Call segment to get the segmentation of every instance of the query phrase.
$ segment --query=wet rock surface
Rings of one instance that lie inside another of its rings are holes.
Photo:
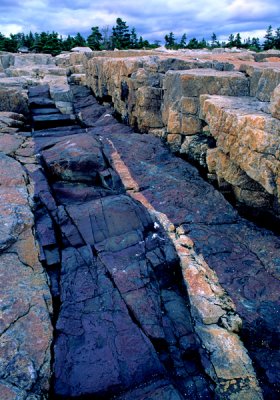
[[[197,398],[210,399],[215,397],[233,399],[261,398],[250,361],[237,336],[240,324],[235,308],[243,320],[244,327],[241,334],[256,368],[265,397],[274,399],[278,398],[277,373],[279,354],[277,348],[279,293],[279,238],[270,232],[259,228],[239,217],[237,213],[212,186],[203,181],[195,168],[172,155],[159,139],[149,135],[140,135],[113,119],[111,110],[99,105],[90,95],[89,89],[73,88],[74,109],[79,110],[78,117],[84,128],[76,126],[34,131],[35,152],[40,153],[44,170],[32,172],[35,187],[37,230],[41,245],[41,259],[45,264],[50,277],[55,304],[59,304],[54,345],[54,376],[52,398],[67,398],[89,396],[125,399],[139,398],[164,399]],[[190,261],[182,275],[179,253],[181,246],[197,264],[198,259],[194,252],[201,254],[211,268],[217,272],[217,279],[200,258],[200,268],[194,271]],[[166,215],[171,236],[157,218],[159,214]],[[210,295],[203,277],[206,272],[214,294]],[[219,285],[218,280],[234,301],[235,307]],[[180,236],[184,246],[173,245]],[[190,279],[189,285],[184,286],[184,279]],[[210,303],[205,300],[203,292],[210,298]],[[191,303],[186,292],[188,286]]]

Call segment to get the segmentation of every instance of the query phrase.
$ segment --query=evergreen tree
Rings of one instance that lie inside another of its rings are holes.
[[[231,33],[228,39],[228,42],[227,47],[231,47],[230,48],[235,46],[235,44],[234,35],[232,34]]]
[[[175,44],[176,44],[175,37],[173,32],[170,32],[169,35],[165,35],[165,47],[168,48],[174,48]]]
[[[264,50],[268,50],[273,48],[274,46],[274,39],[272,27],[270,24],[269,27],[267,29],[265,37],[265,42],[264,40],[263,46]]]
[[[54,56],[55,56],[61,53],[62,47],[61,39],[58,37],[58,33],[54,32],[50,33],[52,34],[47,34],[47,37],[44,45],[41,52],[51,54]]]
[[[186,33],[184,33],[181,38],[179,46],[181,47],[179,48],[185,48],[187,44],[187,37]]]
[[[24,45],[30,49],[34,46],[35,37],[34,36],[32,32],[30,31],[25,37],[25,41]]]
[[[261,49],[261,47],[259,38],[257,38],[253,37],[251,41],[251,44],[250,49],[254,51],[260,51]]]
[[[99,27],[97,26],[91,28],[92,31],[90,35],[88,36],[87,41],[88,46],[93,50],[101,50],[101,47],[102,35],[99,30]]]
[[[241,36],[240,33],[237,33],[235,37],[235,45],[237,48],[241,48],[242,46]]]
[[[66,39],[63,40],[62,45],[62,49],[65,51],[69,51],[76,46],[75,41],[75,39],[69,35],[68,35]]]
[[[131,31],[130,38],[130,47],[134,49],[138,48],[138,40],[135,28],[133,27]]]
[[[205,39],[204,37],[199,43],[199,48],[205,48],[209,45],[208,44]],[[216,43],[220,44],[219,43],[219,42],[216,41]]]
[[[130,38],[129,27],[125,24],[127,23],[120,18],[117,18],[116,23],[116,27],[115,25],[112,29],[112,44],[113,48],[122,49],[128,49],[130,45]]]
[[[74,38],[74,46],[72,47],[85,47],[87,45],[86,42],[85,38],[78,32]]]
[[[6,50],[5,49],[5,37],[0,31],[0,51]]]
[[[16,35],[10,34],[10,36],[9,38],[5,38],[4,43],[4,47],[5,51],[12,52],[16,52],[19,46],[18,44],[17,37]]]
[[[138,48],[141,49],[144,47],[144,43],[143,38],[144,37],[140,36],[138,44]]]
[[[211,37],[211,46],[212,48],[216,47],[217,43],[217,37],[215,33],[213,33]]]
[[[187,48],[191,49],[195,49],[199,48],[199,44],[196,38],[192,38],[189,42],[187,46]]]
[[[276,49],[280,50],[280,27],[276,29],[274,39],[274,44]]]

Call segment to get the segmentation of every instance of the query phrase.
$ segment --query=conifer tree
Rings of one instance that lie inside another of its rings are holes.
[[[81,47],[83,47],[87,45],[86,42],[85,38],[78,32],[75,36],[74,38],[74,42],[75,42],[74,46]]]
[[[131,31],[130,38],[130,47],[134,49],[138,48],[138,40],[135,28],[133,27]]]
[[[116,27],[115,25],[112,29],[112,45],[114,48],[121,49],[128,49],[130,46],[130,37],[129,28],[126,23],[126,22],[121,19],[122,18],[117,18],[116,23]]]
[[[264,50],[268,50],[273,48],[274,46],[274,40],[272,27],[270,24],[269,27],[267,29],[265,37],[265,42],[264,40],[263,46]]]
[[[278,27],[275,32],[274,40],[274,44],[275,48],[279,50],[280,48],[280,27]]]
[[[217,41],[217,37],[215,33],[213,31],[211,38],[211,46],[212,48],[216,47]]]
[[[90,35],[88,36],[87,41],[88,46],[93,50],[101,50],[101,47],[102,35],[99,30],[99,27],[97,26],[91,28],[92,31]]]
[[[186,33],[184,33],[181,38],[180,42],[179,46],[180,44],[180,48],[185,48],[187,44],[187,37]]]
[[[237,48],[241,48],[242,46],[241,36],[240,33],[237,33],[235,37],[235,45]]]

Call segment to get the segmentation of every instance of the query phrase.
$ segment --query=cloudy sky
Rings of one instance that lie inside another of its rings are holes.
[[[127,23],[130,28],[135,27],[138,34],[151,41],[160,40],[164,41],[164,35],[172,30],[178,39],[186,32],[188,39],[193,37],[210,39],[212,32],[215,32],[219,40],[226,40],[230,33],[241,33],[242,38],[257,36],[262,38],[269,24],[275,29],[280,26],[280,0],[130,0],[0,0],[0,32],[5,35],[21,32],[27,33],[31,30],[32,32],[55,31],[63,35],[73,35],[79,32],[87,38],[93,25],[101,28],[115,25],[116,18],[120,17]]]

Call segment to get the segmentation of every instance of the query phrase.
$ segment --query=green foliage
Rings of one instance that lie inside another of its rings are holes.
[[[99,27],[97,26],[91,28],[92,31],[90,35],[88,36],[87,41],[88,46],[93,50],[101,50],[101,47],[102,35],[99,30]]]
[[[122,49],[128,49],[130,46],[130,38],[129,27],[125,24],[127,23],[120,18],[117,18],[116,23],[116,27],[115,25],[112,29],[112,46],[113,48]]]
[[[135,28],[133,27],[131,31],[130,38],[130,48],[135,49],[137,49],[138,48],[139,40],[138,40]]]
[[[29,33],[27,34],[23,33],[11,34],[7,37],[0,33],[0,51],[17,52],[19,48],[24,46],[33,52],[49,53],[53,55],[59,54],[63,51],[70,51],[73,47],[77,47],[89,46],[92,50],[127,49],[152,49],[159,46],[159,41],[156,41],[152,44],[137,35],[135,28],[130,29],[126,22],[120,18],[116,18],[116,25],[111,29],[108,25],[100,29],[98,26],[92,27],[90,35],[85,39],[79,32],[74,36],[69,35],[65,38],[59,37],[58,33],[54,32]],[[266,29],[265,39],[262,46],[259,38],[249,38],[242,40],[240,33],[230,35],[227,42],[220,43],[217,38],[217,35],[213,32],[211,36],[211,41],[209,45],[205,39],[199,40],[194,37],[187,43],[187,37],[185,32],[178,43],[172,31],[164,37],[166,47],[170,49],[186,48],[195,49],[221,47],[235,47],[258,51],[272,49],[280,49],[280,26],[274,32],[271,25]]]
[[[187,37],[186,33],[184,33],[181,38],[180,43],[180,48],[185,48],[187,44]]]
[[[278,27],[275,32],[274,41],[274,45],[276,49],[280,49],[280,27]]]
[[[82,47],[86,46],[86,41],[84,37],[78,32],[74,38],[74,46],[72,47]]]
[[[265,40],[263,46],[264,50],[268,50],[273,48],[274,46],[274,41],[273,30],[271,25],[270,24],[266,31]]]
[[[170,49],[174,49],[176,45],[176,42],[175,37],[173,32],[170,32],[169,35],[165,35],[164,40],[165,38],[165,47]]]

